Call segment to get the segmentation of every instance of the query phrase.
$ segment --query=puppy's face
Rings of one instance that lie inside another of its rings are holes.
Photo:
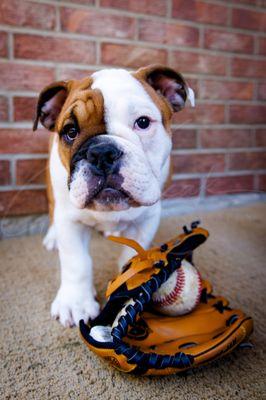
[[[37,114],[34,126],[36,130],[39,118],[45,127],[59,134],[59,152],[61,160],[68,173],[68,185],[71,202],[78,208],[87,208],[102,211],[115,211],[124,210],[132,206],[151,205],[159,200],[165,175],[165,168],[171,149],[170,120],[173,112],[182,109],[188,96],[192,93],[185,83],[181,75],[170,69],[160,66],[151,66],[132,73],[119,69],[102,70],[81,81],[56,82],[44,89],[40,94],[37,109]]]

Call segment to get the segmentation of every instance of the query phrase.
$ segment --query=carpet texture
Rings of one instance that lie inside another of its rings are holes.
[[[115,370],[87,349],[79,337],[77,328],[65,329],[56,321],[51,320],[49,312],[50,306],[59,284],[58,257],[56,253],[49,253],[42,247],[40,235],[6,240],[0,243],[1,264],[0,273],[1,300],[0,305],[0,341],[1,357],[0,364],[1,372],[0,397],[6,399],[150,399],[180,399],[184,400],[207,399],[217,400],[224,399],[266,399],[265,354],[266,310],[265,225],[266,205],[258,204],[252,206],[235,208],[205,214],[166,219],[162,221],[154,243],[158,244],[170,238],[180,230],[182,225],[200,217],[204,228],[210,229],[211,237],[195,252],[195,261],[204,276],[212,281],[215,294],[222,294],[230,300],[231,305],[242,309],[254,318],[255,331],[252,336],[253,349],[238,350],[225,358],[185,374],[162,377],[136,377],[123,374]],[[94,233],[91,246],[95,268],[95,281],[100,300],[103,304],[107,281],[114,277],[116,270],[116,259],[120,249],[118,245],[112,243]]]

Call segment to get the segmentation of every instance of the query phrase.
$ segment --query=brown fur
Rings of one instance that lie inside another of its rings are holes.
[[[49,164],[50,160],[50,157],[48,158],[46,169],[46,179],[47,193],[48,203],[49,215],[49,219],[50,225],[53,223],[54,213],[55,200],[54,199],[53,190],[51,180]],[[50,155],[53,142],[55,140],[55,136],[51,136],[49,142],[49,155]]]
[[[74,114],[78,121],[80,129],[80,133],[73,146],[67,145],[63,140],[59,140],[59,154],[62,162],[68,172],[69,172],[70,160],[82,143],[91,136],[105,132],[105,125],[103,119],[103,98],[100,91],[90,89],[92,82],[92,78],[87,78],[81,81],[69,81],[66,85],[68,95],[56,123],[55,130],[60,134],[65,124],[72,122],[72,115]],[[53,221],[55,203],[52,186],[48,160],[46,174],[47,191],[50,225]],[[56,136],[51,136],[49,144],[49,153],[51,152],[51,148]]]
[[[102,95],[100,91],[91,89],[92,80],[91,78],[87,78],[81,81],[70,81],[68,84],[68,95],[56,123],[56,131],[60,133],[65,125],[72,121],[74,114],[78,122],[80,130],[80,132],[77,138],[71,147],[62,140],[59,141],[59,154],[63,164],[69,173],[70,161],[71,159],[82,143],[90,137],[100,133],[105,133],[104,112],[104,104]]]

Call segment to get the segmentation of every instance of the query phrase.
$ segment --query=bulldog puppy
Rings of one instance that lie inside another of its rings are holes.
[[[136,240],[145,248],[149,247],[159,225],[161,209],[160,197],[169,173],[171,144],[170,120],[173,113],[182,109],[189,97],[193,104],[193,91],[188,87],[180,74],[169,68],[158,65],[153,65],[131,72],[121,69],[108,69],[99,71],[80,81],[75,80],[55,82],[44,89],[39,96],[35,121],[33,129],[37,129],[39,119],[45,128],[56,133],[52,136],[49,161],[48,186],[49,209],[51,224],[43,243],[50,250],[58,247],[61,267],[61,284],[51,308],[51,314],[65,326],[77,325],[80,319],[88,320],[97,316],[99,312],[99,305],[95,299],[96,294],[93,283],[92,262],[89,252],[90,229],[95,228],[107,234],[122,235]],[[121,266],[134,254],[129,248],[125,247],[118,264]]]

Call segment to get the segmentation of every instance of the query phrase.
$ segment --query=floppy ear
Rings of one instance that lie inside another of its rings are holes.
[[[37,105],[36,114],[33,126],[33,131],[37,130],[39,120],[45,128],[52,131],[54,130],[56,121],[58,117],[66,99],[68,94],[67,86],[67,82],[62,81],[58,81],[51,84],[43,89],[39,96]]]
[[[164,96],[171,106],[174,111],[178,111],[182,109],[185,105],[186,100],[189,99],[193,107],[195,105],[194,94],[193,90],[190,88],[188,86],[181,74],[170,68],[160,65],[151,65],[140,69],[136,72],[136,76],[143,79],[153,87],[160,95]]]

